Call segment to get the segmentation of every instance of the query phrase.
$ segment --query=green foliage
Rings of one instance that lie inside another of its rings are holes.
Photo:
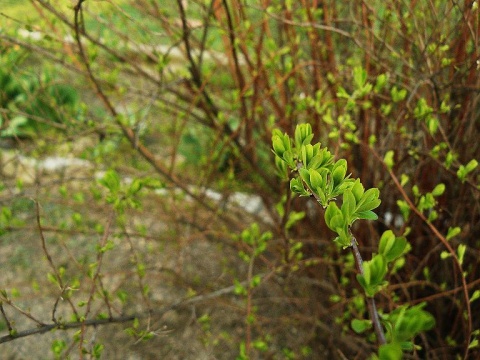
[[[413,350],[413,344],[411,339],[422,332],[432,329],[435,324],[435,320],[431,314],[424,310],[426,303],[423,303],[410,307],[406,305],[400,306],[390,313],[383,315],[383,319],[386,325],[387,331],[387,335],[391,343],[398,343],[406,350]]]
[[[369,100],[365,99],[372,91],[374,88],[372,84],[367,81],[367,71],[363,67],[357,66],[353,68],[352,74],[354,89],[353,93],[349,94],[343,87],[339,87],[339,90],[337,94],[338,97],[347,100],[346,106],[346,110],[352,110],[357,106],[357,102],[365,109],[371,108],[371,104]],[[379,83],[377,80],[377,84],[376,88],[377,90],[381,88],[382,84],[385,80],[381,78]]]
[[[32,73],[23,73],[17,74],[17,70],[27,56],[25,52],[12,48],[4,51],[0,50],[0,102],[0,107],[9,111],[0,113],[0,136],[5,137],[25,136],[32,137],[37,135],[39,131],[56,128],[58,124],[64,129],[72,124],[72,119],[80,114],[79,99],[78,93],[71,85],[60,83],[46,71],[39,75]]]
[[[363,320],[357,319],[353,319],[351,323],[352,329],[356,332],[360,334],[372,328],[372,324],[371,320],[361,319]]]
[[[132,326],[126,329],[125,330],[126,333],[134,338],[138,341],[146,341],[154,337],[155,336],[154,332],[148,329],[144,329],[141,325],[139,320],[136,317],[133,322]]]
[[[383,255],[377,254],[371,259],[373,260],[363,262],[363,274],[358,274],[357,279],[360,284],[364,289],[367,296],[372,297],[389,283],[385,280],[385,276],[387,273],[387,261]]]
[[[55,359],[61,359],[62,357],[62,352],[66,349],[67,345],[65,341],[63,340],[58,340],[58,339],[53,341],[51,347],[51,351],[53,352]]]
[[[335,161],[330,152],[318,143],[312,145],[313,134],[310,124],[300,124],[295,131],[294,145],[292,148],[290,137],[276,130],[273,131],[272,144],[280,174],[284,175],[286,168],[293,178],[290,183],[291,191],[301,196],[313,196],[323,208],[326,208],[324,216],[326,225],[338,235],[333,241],[343,248],[355,246],[355,240],[351,232],[351,227],[356,220],[377,220],[377,215],[372,211],[380,205],[379,189],[375,188],[366,190],[359,179],[351,179],[347,172],[347,162],[343,159]],[[387,330],[387,343],[380,346],[378,354],[380,359],[402,359],[402,350],[413,350],[412,339],[421,332],[431,329],[435,323],[434,316],[423,310],[425,303],[411,307],[406,305],[400,306],[390,313],[382,315],[383,323]],[[377,253],[368,262],[359,260],[359,252],[356,256],[357,265],[362,269],[357,276],[357,280],[364,290],[367,298],[372,298],[389,284],[386,277],[391,264],[409,250],[408,241],[403,237],[396,237],[392,230],[387,230],[381,236]],[[446,186],[438,184],[431,193],[419,197],[419,210],[432,209],[435,204],[434,198],[443,194]],[[352,319],[351,326],[355,332],[362,333],[371,328],[372,320]],[[365,86],[365,73],[356,68],[355,79],[357,87]],[[342,196],[342,205],[338,206],[335,199]],[[365,87],[364,91],[370,91],[372,87]],[[458,258],[463,258],[463,251]]]
[[[320,143],[312,145],[313,134],[310,124],[298,125],[295,131],[295,146],[291,147],[291,140],[287,134],[283,134],[275,128],[273,132],[272,139],[273,150],[277,158],[275,162],[278,167],[279,173],[284,173],[286,168],[282,163],[282,160],[292,173],[298,175],[293,177],[290,183],[290,187],[293,192],[302,196],[314,196],[322,207],[326,208],[325,219],[327,226],[338,234],[335,240],[341,247],[349,247],[352,240],[349,229],[355,221],[361,219],[374,220],[378,217],[372,210],[380,206],[379,189],[370,189],[366,191],[360,181],[351,179],[347,172],[347,163],[344,158],[334,162],[334,157],[326,148],[322,148]],[[334,200],[340,196],[344,199],[340,209]]]
[[[142,179],[138,178],[134,179],[129,183],[121,180],[120,175],[115,170],[111,169],[106,171],[103,177],[98,180],[98,183],[107,189],[108,193],[105,197],[106,202],[113,205],[115,209],[121,212],[128,208],[138,209],[141,206],[140,195],[141,190],[146,187],[153,189],[158,189],[163,188],[163,184],[161,182],[154,178],[147,177]]]
[[[457,171],[457,175],[459,179],[463,182],[465,181],[469,173],[471,173],[478,165],[478,161],[475,159],[473,159],[469,161],[467,165],[460,165],[458,170]]]
[[[403,358],[402,353],[402,349],[400,344],[396,342],[392,342],[392,343],[385,344],[380,346],[378,354],[378,357],[373,357],[373,359],[388,360],[400,360]]]
[[[394,233],[390,230],[383,233],[380,239],[379,247],[378,249],[380,254],[384,256],[387,262],[392,262],[402,255],[403,255],[406,249],[408,244],[407,240],[403,237],[395,237]]]
[[[252,223],[250,227],[242,231],[241,235],[236,238],[247,246],[252,250],[248,253],[242,250],[239,252],[239,256],[246,262],[249,262],[263,253],[267,250],[268,241],[272,239],[273,234],[269,231],[261,233],[259,225],[256,223]]]

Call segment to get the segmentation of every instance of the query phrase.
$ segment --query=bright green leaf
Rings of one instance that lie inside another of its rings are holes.
[[[334,183],[334,187],[341,183],[344,179],[347,171],[347,164],[346,160],[342,159],[340,159],[340,160],[336,162],[332,171],[332,178]]]
[[[343,224],[342,220],[343,218],[342,214],[336,203],[332,202],[330,202],[325,212],[325,220],[327,225],[331,230],[335,231],[336,227],[342,226]]]
[[[401,345],[397,342],[395,342],[386,344],[380,346],[378,354],[380,360],[401,360],[403,357],[403,353]]]
[[[461,165],[460,165],[458,170],[457,171],[457,175],[459,179],[463,182],[467,179],[466,178],[470,172],[474,170],[478,165],[478,164],[477,160],[473,159],[465,166]]]
[[[280,136],[276,135],[273,135],[272,139],[273,149],[276,155],[282,158],[284,153],[286,150],[286,149],[282,140]]]
[[[402,215],[404,220],[407,221],[410,215],[410,211],[411,211],[410,207],[406,201],[402,200],[397,200],[397,205]]]
[[[394,86],[391,90],[391,93],[392,101],[395,103],[399,102],[405,99],[407,92],[405,89],[396,89],[398,88]]]
[[[351,189],[352,193],[355,197],[357,204],[361,199],[364,193],[364,188],[359,179],[357,179]]]
[[[440,254],[440,258],[443,260],[448,259],[446,258],[453,256],[447,251],[442,251]]]
[[[448,232],[446,238],[448,240],[449,240],[454,237],[461,233],[461,228],[459,227],[453,227],[455,228],[449,227]]]
[[[368,263],[368,267],[370,268],[371,274],[371,280],[372,284],[381,284],[384,280],[384,278],[387,272],[387,264],[386,260],[384,256],[380,254],[376,254],[370,261],[364,263]]]
[[[287,230],[291,228],[292,226],[305,217],[305,212],[297,212],[293,211],[289,213],[288,219],[285,225],[285,229]]]
[[[467,173],[469,173],[475,169],[478,165],[478,161],[476,159],[472,159],[465,167]]]
[[[358,66],[353,69],[353,76],[354,82],[357,88],[358,89],[362,88],[365,84],[367,80],[367,73],[365,69],[361,67]]]
[[[323,183],[324,183],[322,178],[318,171],[312,169],[310,170],[309,171],[309,180],[311,188],[315,191],[318,188],[323,188]]]
[[[407,248],[408,242],[404,237],[396,237],[391,230],[386,230],[382,235],[380,240],[379,249],[379,253],[383,255],[388,263],[389,262],[393,261],[399,257],[404,253]]]
[[[359,218],[357,219],[372,220],[376,220],[378,219],[378,215],[372,211],[368,210],[369,211],[357,212],[354,214]]]
[[[387,79],[387,74],[381,74],[377,76],[377,77],[375,85],[374,90],[376,93],[380,92],[385,86],[387,82],[388,78]]]
[[[342,207],[341,209],[344,216],[348,223],[350,224],[350,220],[355,211],[356,207],[356,201],[354,196],[351,190],[346,190],[343,195],[343,202]]]
[[[360,334],[364,332],[372,327],[372,323],[371,320],[365,320],[353,319],[351,322],[351,326],[354,331],[358,334]]]
[[[445,184],[441,183],[437,185],[436,185],[432,192],[431,192],[433,196],[439,196],[443,194],[445,190]]]
[[[460,264],[463,264],[464,257],[467,246],[464,244],[460,244],[457,249],[458,259]]]
[[[471,297],[470,298],[470,302],[474,302],[476,300],[480,298],[480,290],[475,290]]]
[[[360,213],[363,212],[377,208],[380,204],[382,200],[378,199],[379,194],[379,190],[376,188],[372,188],[368,190],[364,193],[364,194],[358,202],[357,200],[357,207],[356,211]]]
[[[392,230],[386,230],[382,235],[379,242],[379,253],[384,255],[389,252],[392,247],[393,247],[395,240],[395,236]]]
[[[384,162],[388,169],[392,169],[394,165],[394,151],[392,150],[388,150],[384,157]]]
[[[120,186],[120,177],[118,173],[114,170],[108,170],[103,177],[98,182],[107,188],[112,192],[115,192],[119,190]]]

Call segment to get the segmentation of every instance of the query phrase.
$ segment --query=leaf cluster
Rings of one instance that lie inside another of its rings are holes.
[[[13,137],[17,136],[30,137],[36,137],[39,131],[56,128],[64,129],[72,122],[71,118],[76,118],[82,115],[78,91],[69,84],[59,82],[55,74],[50,74],[46,69],[41,69],[41,74],[33,75],[27,72],[21,72],[17,70],[28,57],[25,52],[11,48],[1,54],[0,61],[0,108],[6,110],[0,114],[0,137]]]
[[[388,284],[385,278],[387,274],[389,264],[393,262],[410,249],[407,240],[403,237],[396,237],[391,230],[387,230],[381,236],[378,249],[379,253],[374,255],[372,259],[363,263],[363,274],[357,274],[357,280],[364,289],[367,296],[372,297]]]
[[[259,225],[256,223],[252,223],[249,228],[243,230],[241,234],[236,239],[248,246],[251,250],[251,253],[248,253],[243,250],[239,252],[239,256],[247,263],[251,261],[254,258],[262,254],[267,248],[268,242],[272,239],[273,235],[270,231],[265,232],[261,232]]]
[[[294,175],[290,182],[290,189],[295,193],[301,196],[313,196],[325,210],[325,219],[327,226],[338,234],[335,242],[344,247],[350,246],[352,238],[350,232],[350,228],[355,221],[360,219],[373,220],[379,218],[372,210],[380,206],[379,191],[376,187],[366,191],[359,179],[353,180],[347,172],[347,162],[344,158],[335,161],[334,157],[326,147],[321,148],[321,143],[311,144],[314,136],[310,124],[299,124],[296,129],[293,141],[287,134],[282,134],[278,129],[274,129],[272,137],[273,151],[276,155],[275,160],[279,174],[283,176]],[[335,201],[340,196],[344,199],[340,208]]]
[[[106,202],[112,204],[117,211],[121,212],[128,208],[132,208],[136,209],[141,207],[141,202],[138,197],[140,192],[144,187],[158,189],[163,187],[163,184],[155,178],[146,178],[142,179],[138,178],[133,179],[130,183],[123,182],[119,174],[115,170],[111,169],[106,172],[102,178],[98,180],[98,183],[108,190],[106,197]]]

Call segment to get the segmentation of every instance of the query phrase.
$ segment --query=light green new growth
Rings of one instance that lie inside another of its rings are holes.
[[[379,217],[372,211],[381,204],[379,189],[373,188],[366,190],[359,179],[352,179],[347,173],[347,163],[345,159],[335,160],[333,155],[319,143],[311,144],[314,136],[310,124],[301,124],[296,127],[294,140],[277,129],[273,131],[272,142],[276,165],[280,176],[285,179],[290,179],[290,190],[301,196],[313,196],[325,210],[325,224],[338,235],[333,241],[343,248],[351,248],[354,256],[358,273],[357,280],[364,290],[370,317],[369,320],[352,320],[352,328],[360,334],[373,326],[379,346],[378,356],[373,354],[373,358],[388,359],[401,359],[404,350],[413,350],[413,338],[421,332],[431,329],[435,323],[434,317],[423,309],[425,303],[410,307],[406,305],[399,306],[389,314],[378,314],[373,296],[388,286],[386,278],[390,264],[405,254],[410,249],[407,240],[403,237],[396,237],[391,230],[385,231],[379,241],[378,253],[374,253],[371,260],[363,262],[355,238],[351,232],[351,227],[355,221],[362,219],[367,220],[375,220]]]
[[[350,232],[351,225],[358,219],[377,220],[377,216],[372,210],[380,206],[379,191],[376,187],[366,191],[359,179],[353,181],[347,173],[347,163],[345,159],[335,161],[333,155],[325,148],[321,148],[320,142],[312,146],[313,133],[310,124],[301,124],[295,130],[295,143],[292,147],[290,136],[283,134],[277,129],[274,130],[272,140],[274,153],[276,154],[276,164],[282,174],[287,175],[287,167],[294,173],[299,174],[289,181],[291,190],[301,196],[314,196],[322,207],[326,208],[325,219],[327,226],[339,235],[334,241],[343,247],[351,246],[352,236]],[[340,209],[335,201],[340,196],[344,197]]]

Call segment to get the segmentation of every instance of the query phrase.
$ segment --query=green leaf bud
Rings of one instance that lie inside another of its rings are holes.
[[[357,179],[351,189],[354,196],[358,205],[364,193],[364,188],[359,179]]]
[[[436,185],[434,189],[432,191],[432,195],[435,196],[439,196],[443,194],[445,190],[445,184],[441,183],[437,185]]]
[[[353,221],[353,217],[352,217],[355,212],[356,206],[356,201],[354,196],[351,190],[346,190],[343,195],[343,203],[341,209],[344,216],[346,220],[350,226]]]
[[[392,150],[388,150],[384,157],[384,162],[388,169],[392,169],[394,165],[394,151]]]
[[[331,230],[336,231],[337,228],[339,228],[343,227],[345,223],[343,215],[341,211],[338,207],[335,202],[330,202],[325,212],[325,218],[326,224]]]
[[[298,150],[299,149],[300,149],[302,145],[310,144],[311,140],[313,139],[313,135],[311,125],[309,124],[301,124],[296,127],[294,138],[295,136],[295,144]]]
[[[274,135],[272,139],[273,149],[276,155],[280,156],[278,157],[283,157],[283,155],[286,150],[286,149],[282,140],[280,137],[281,136]]]
[[[302,145],[301,149],[302,159],[302,163],[303,163],[305,167],[307,167],[310,160],[313,156],[313,146],[310,144],[306,144],[308,145]]]
[[[364,332],[372,327],[372,323],[371,320],[365,320],[353,319],[351,323],[351,326],[354,331],[359,334],[360,334]]]
[[[380,239],[379,246],[379,253],[384,255],[388,253],[393,246],[393,245],[395,241],[395,236],[392,230],[386,230],[382,235]]]
[[[322,178],[318,171],[314,170],[315,169],[310,169],[309,172],[309,178],[311,187],[314,191],[318,188],[323,188],[324,183]]]
[[[347,171],[347,161],[344,159],[339,159],[335,164],[332,171],[332,178],[334,185],[334,187],[338,186],[344,179]]]

